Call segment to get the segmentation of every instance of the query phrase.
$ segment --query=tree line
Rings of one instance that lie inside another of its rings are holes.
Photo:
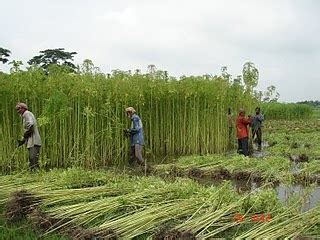
[[[89,73],[99,72],[99,68],[94,66],[91,60],[85,59],[81,67],[73,63],[74,57],[78,52],[69,52],[62,48],[57,48],[53,49],[48,49],[40,51],[40,54],[33,57],[27,62],[30,66],[36,66],[44,71],[47,76],[50,70],[50,66],[56,66],[63,67],[65,71],[72,73],[78,73],[82,72]],[[276,87],[272,85],[268,87],[265,91],[258,91],[253,89],[258,85],[259,75],[259,71],[253,62],[246,62],[243,66],[242,75],[238,75],[234,79],[228,71],[227,67],[224,65],[221,69],[221,74],[222,78],[229,82],[240,85],[243,84],[247,93],[252,94],[261,102],[277,102],[280,96],[280,94],[276,91]],[[8,64],[12,65],[10,72],[18,72],[23,64],[21,60],[13,60],[9,62],[11,51],[0,46],[0,61],[4,64],[8,63]],[[174,78],[169,76],[168,71],[157,70],[155,65],[151,64],[148,67],[148,74],[159,79],[169,80]],[[131,69],[130,71],[113,70],[113,73],[132,75]],[[208,79],[212,77],[211,75],[207,74],[203,76]],[[134,74],[140,74],[141,72],[138,68]],[[110,73],[106,75],[110,78]],[[182,80],[185,76],[180,77]]]
[[[73,59],[77,52],[68,52],[63,48],[57,48],[55,49],[47,49],[42,51],[41,50],[39,55],[35,56],[28,61],[27,63],[30,65],[36,65],[43,69],[46,72],[48,72],[48,67],[53,64],[61,66],[63,66],[71,72],[75,72],[77,70],[77,66],[73,63]],[[0,47],[0,62],[4,63],[5,65],[8,61],[13,67],[13,69],[16,69],[23,65],[22,61],[12,60],[14,61],[9,62],[11,51],[7,49]]]

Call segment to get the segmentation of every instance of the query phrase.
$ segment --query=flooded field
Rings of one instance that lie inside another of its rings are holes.
[[[130,168],[111,168],[99,171],[76,168],[61,170],[44,171],[34,174],[23,172],[14,175],[0,176],[2,187],[0,199],[7,222],[18,224],[24,219],[41,230],[42,234],[50,232],[69,238],[81,238],[98,239],[103,236],[112,239],[120,239],[124,236],[135,239],[161,239],[165,237],[180,236],[176,239],[209,239],[213,236],[220,238],[238,237],[243,238],[252,237],[257,238],[265,236],[266,232],[280,238],[290,235],[296,237],[313,239],[320,235],[318,230],[320,209],[319,205],[320,195],[320,169],[318,136],[311,131],[298,132],[288,137],[285,129],[279,129],[275,136],[272,131],[266,133],[266,139],[260,150],[254,143],[250,157],[241,156],[234,150],[223,155],[215,154],[187,156],[176,158],[164,157],[161,164],[154,163],[147,169],[137,166]],[[284,222],[287,230],[283,231]]]

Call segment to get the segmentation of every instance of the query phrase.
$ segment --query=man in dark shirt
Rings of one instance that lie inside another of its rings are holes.
[[[129,107],[125,109],[127,116],[131,121],[131,128],[126,130],[130,138],[130,162],[131,166],[134,163],[135,157],[140,165],[145,165],[144,160],[142,156],[142,147],[144,144],[144,140],[143,127],[142,122],[140,118],[136,113],[135,109],[133,107]]]
[[[252,121],[251,127],[252,129],[252,139],[254,139],[256,135],[256,137],[259,149],[261,149],[262,139],[262,129],[261,131],[262,124],[263,120],[264,122],[264,117],[261,113],[260,107],[258,107],[254,110],[256,110],[256,115],[253,116]]]

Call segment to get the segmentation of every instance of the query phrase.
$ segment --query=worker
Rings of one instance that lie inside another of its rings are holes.
[[[245,117],[245,112],[242,108],[241,110],[240,108],[238,116],[236,120],[236,127],[238,142],[238,153],[248,156],[248,125],[251,124],[251,116]]]
[[[131,128],[129,129],[125,129],[125,133],[130,137],[130,157],[129,164],[132,165],[134,164],[136,158],[138,162],[138,164],[143,165],[144,165],[144,160],[142,156],[142,148],[144,144],[143,126],[140,118],[136,113],[135,109],[132,107],[127,107],[125,110],[127,116],[131,121]]]
[[[255,112],[256,114],[253,116],[252,121],[251,127],[252,129],[252,139],[254,139],[256,135],[256,139],[258,144],[258,149],[261,150],[262,138],[262,131],[261,126],[262,128],[262,122],[264,121],[264,117],[261,113],[261,111],[260,107],[256,107]]]
[[[41,145],[41,140],[37,126],[37,124],[36,119],[32,112],[28,111],[28,106],[24,103],[19,102],[16,106],[16,110],[17,112],[21,117],[23,121],[24,134],[22,140],[17,140],[18,142],[18,146],[23,146],[25,143],[29,153],[29,166],[31,171],[33,171],[39,169],[39,166],[38,162]]]

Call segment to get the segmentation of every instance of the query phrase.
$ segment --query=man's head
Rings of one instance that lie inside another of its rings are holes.
[[[228,113],[230,116],[231,112],[231,108],[228,108]]]
[[[128,107],[125,109],[126,115],[127,113],[128,118],[131,118],[136,111],[135,110],[133,107]]]
[[[27,110],[28,110],[28,106],[24,103],[18,102],[15,108],[16,108],[17,113],[21,115]]]
[[[241,108],[239,111],[239,116],[245,116],[245,110]]]
[[[256,109],[255,110],[257,115],[260,114],[260,107],[256,107]]]

